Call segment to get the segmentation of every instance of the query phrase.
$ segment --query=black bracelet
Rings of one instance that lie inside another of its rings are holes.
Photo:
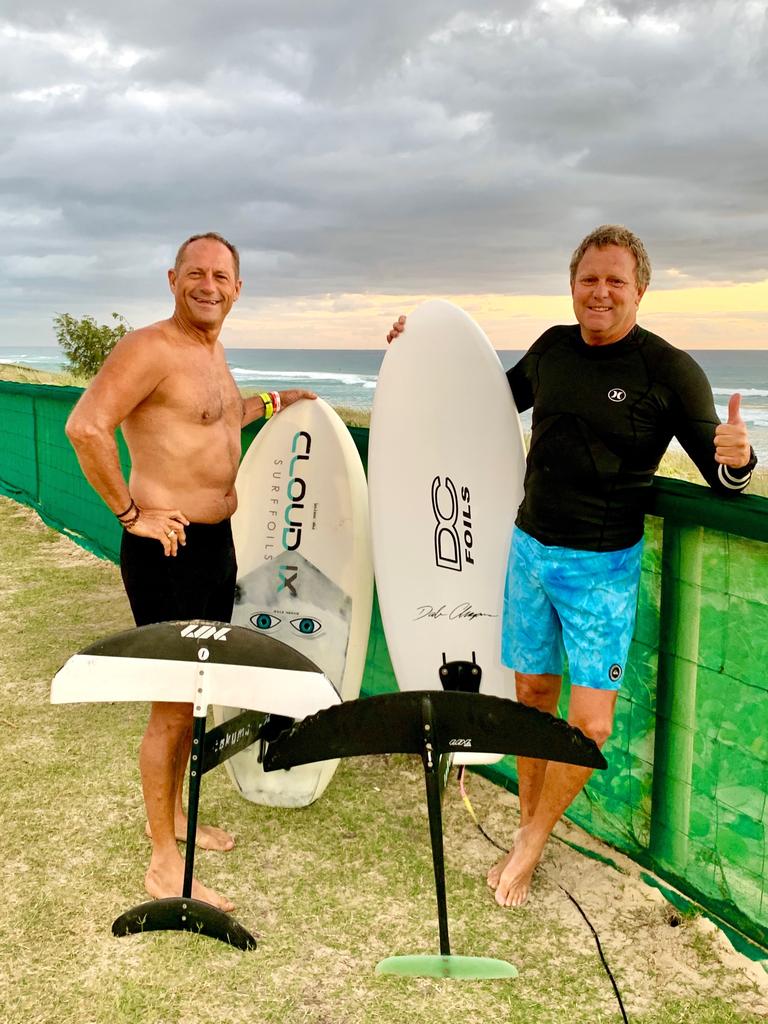
[[[115,514],[117,519],[121,520],[127,516],[136,508],[135,501],[131,498],[131,502],[127,509],[123,513]]]
[[[139,519],[141,514],[139,507],[134,505],[135,513],[132,518],[129,519],[119,520],[123,528],[129,530],[134,526]]]

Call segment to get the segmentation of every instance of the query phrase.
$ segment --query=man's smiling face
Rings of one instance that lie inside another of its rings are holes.
[[[214,239],[202,238],[189,243],[185,248],[179,267],[169,271],[169,282],[176,301],[176,315],[182,320],[199,329],[207,331],[220,329],[224,319],[239,296],[242,282],[236,278],[233,255],[227,247]]]
[[[637,286],[635,256],[627,249],[617,245],[610,245],[599,248],[592,245],[587,249],[577,268],[572,288],[573,306],[585,343],[592,345],[610,344],[626,336],[635,324],[637,309],[644,292]]]

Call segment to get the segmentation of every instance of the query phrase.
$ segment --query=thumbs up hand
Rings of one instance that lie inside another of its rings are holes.
[[[741,468],[749,462],[750,456],[750,449],[746,425],[742,419],[740,410],[741,396],[738,392],[731,396],[729,401],[727,422],[717,426],[714,439],[715,451],[715,462],[736,468]]]

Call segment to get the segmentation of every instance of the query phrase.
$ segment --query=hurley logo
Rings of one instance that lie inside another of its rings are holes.
[[[202,639],[211,639],[219,641],[226,641],[226,636],[232,627],[217,627],[212,625],[208,625],[195,623],[190,623],[181,631],[180,636],[187,638]]]
[[[619,388],[612,388],[608,393],[608,398],[613,402],[620,402],[624,401],[626,397],[626,393],[623,389]]]

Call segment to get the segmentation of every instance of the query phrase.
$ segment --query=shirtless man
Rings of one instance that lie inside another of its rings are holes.
[[[236,566],[229,519],[238,505],[234,485],[240,457],[240,431],[246,424],[303,398],[315,398],[311,392],[291,390],[242,399],[227,364],[219,336],[224,320],[241,292],[238,250],[218,234],[195,235],[182,245],[167,278],[176,303],[172,317],[123,336],[73,410],[65,428],[86,478],[122,523],[121,572],[137,625],[188,618],[230,621],[234,599]],[[140,768],[152,854],[144,885],[153,899],[180,895],[185,866],[176,841],[186,837],[186,820],[181,801],[183,777],[192,739],[192,704],[154,702],[140,752]],[[199,826],[197,845],[223,851],[233,848],[233,837],[218,827]],[[191,895],[229,912],[235,907],[232,902],[194,880]],[[133,462],[127,485],[120,468],[114,432],[120,425]]]

